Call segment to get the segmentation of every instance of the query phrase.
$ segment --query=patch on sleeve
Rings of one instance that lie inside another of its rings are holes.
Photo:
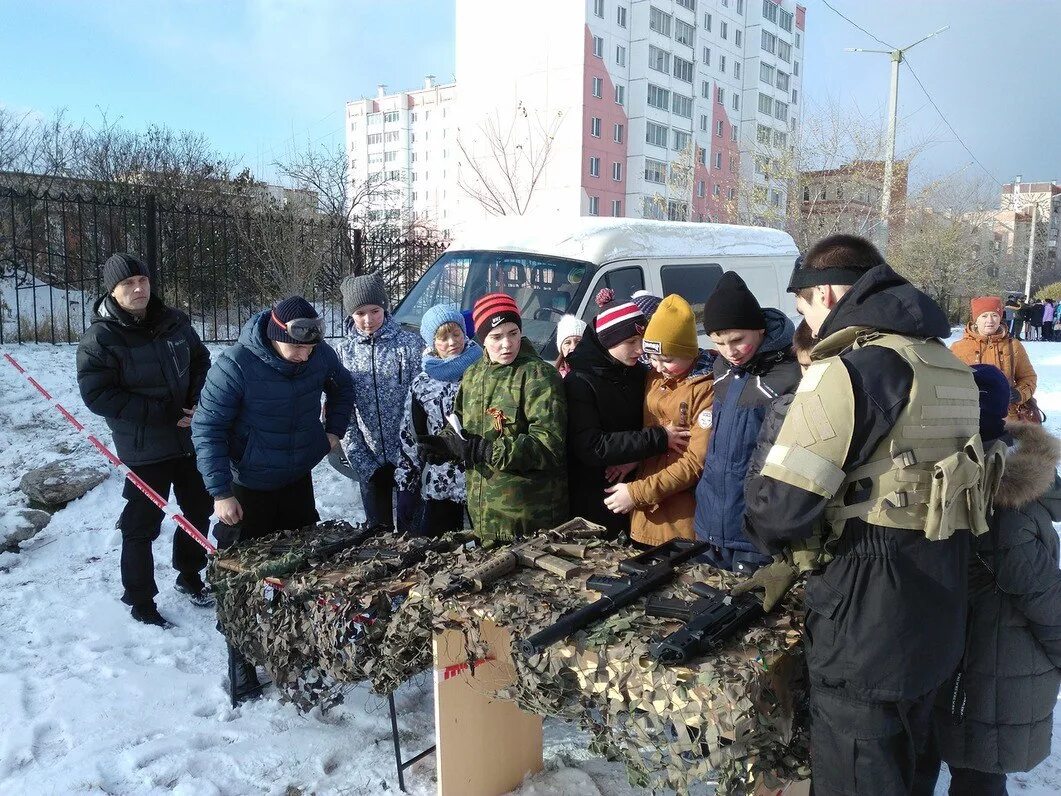
[[[829,367],[831,366],[831,362],[826,361],[812,364],[807,370],[800,382],[797,388],[797,393],[812,392],[816,390]]]
[[[818,441],[828,441],[835,437],[836,433],[828,417],[827,412],[820,395],[815,395],[806,397],[805,410],[805,416]]]
[[[702,429],[707,429],[711,428],[713,419],[711,410],[704,410],[698,415],[697,422],[698,426]]]

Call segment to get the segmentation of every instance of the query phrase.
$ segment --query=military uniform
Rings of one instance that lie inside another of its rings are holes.
[[[978,436],[978,394],[971,373],[938,340],[950,333],[947,319],[940,307],[883,263],[861,275],[823,323],[813,357],[761,472],[746,483],[746,531],[765,553],[789,555],[808,575],[806,587],[806,648],[811,685],[812,777],[816,794],[906,794],[916,786],[915,759],[929,732],[932,701],[938,688],[952,673],[962,655],[966,612],[965,593],[969,530],[982,533],[990,488],[984,452]]]

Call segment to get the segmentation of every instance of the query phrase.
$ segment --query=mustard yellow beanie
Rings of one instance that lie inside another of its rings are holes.
[[[645,331],[643,345],[645,353],[680,358],[695,358],[699,353],[695,316],[689,304],[679,295],[673,294],[664,298],[650,320]]]

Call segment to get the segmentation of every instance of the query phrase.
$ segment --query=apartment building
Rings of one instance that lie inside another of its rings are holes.
[[[455,105],[456,87],[453,83],[436,86],[433,76],[427,76],[421,89],[388,94],[385,85],[379,86],[375,97],[346,102],[345,136],[349,178],[369,220],[400,222],[421,220],[443,229],[451,225],[456,193],[457,161]]]

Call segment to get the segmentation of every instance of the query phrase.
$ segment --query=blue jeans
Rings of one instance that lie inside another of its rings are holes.
[[[395,487],[394,475],[395,469],[393,465],[387,464],[377,470],[367,483],[361,482],[359,486],[367,523],[388,525],[403,531],[417,528],[420,509],[419,495],[414,492],[397,490],[397,518],[394,517],[395,503],[394,499]]]

